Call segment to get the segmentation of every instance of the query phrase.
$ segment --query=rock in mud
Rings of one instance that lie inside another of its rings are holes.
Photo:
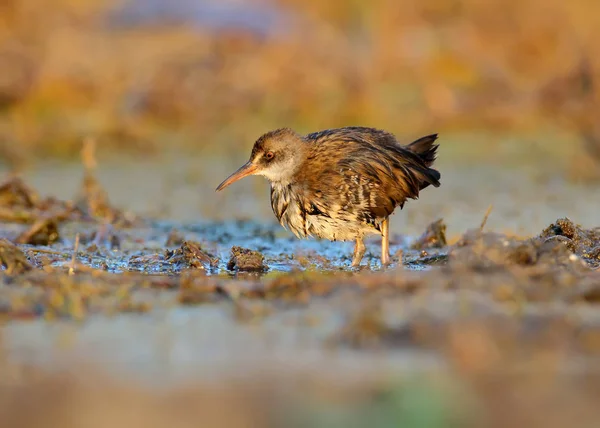
[[[591,229],[585,230],[581,226],[574,224],[569,218],[562,218],[553,223],[540,234],[538,238],[545,242],[560,242],[565,245],[568,249],[591,265],[596,268],[600,266],[600,228]]]
[[[4,268],[7,274],[19,274],[33,269],[33,267],[23,252],[16,246],[7,240],[3,238],[0,242],[0,262]]]
[[[426,230],[411,247],[411,249],[418,250],[422,250],[434,248],[443,248],[447,246],[446,233],[446,226],[442,219],[440,219],[430,224],[426,229]]]
[[[540,237],[564,236],[570,239],[574,237],[576,231],[575,226],[569,219],[563,218],[565,219],[560,219],[546,228],[540,235]]]
[[[231,257],[228,263],[227,268],[228,270],[245,271],[262,272],[268,269],[264,262],[264,256],[259,252],[237,246],[231,248]]]

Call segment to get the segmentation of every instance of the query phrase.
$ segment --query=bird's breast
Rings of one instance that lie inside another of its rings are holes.
[[[311,236],[332,240],[346,241],[355,239],[359,236],[370,233],[376,233],[376,229],[373,224],[367,223],[352,210],[343,210],[338,202],[331,204],[327,203],[323,200],[315,200],[291,185],[283,185],[275,183],[271,187],[271,203],[272,209],[280,224],[300,238],[305,238]],[[313,196],[319,199],[319,195],[315,194]]]
[[[292,195],[289,186],[276,183],[271,184],[271,206],[274,213],[277,218],[280,222],[288,210]]]
[[[299,195],[290,184],[272,183],[271,188],[271,207],[276,217],[282,226],[291,231],[298,237],[304,237],[308,236],[306,220],[306,213],[302,208]]]

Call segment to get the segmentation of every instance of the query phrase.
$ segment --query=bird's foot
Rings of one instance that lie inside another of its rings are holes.
[[[382,223],[381,229],[382,233],[381,252],[381,263],[382,267],[386,266],[390,264],[389,247],[389,220],[387,217]]]
[[[390,263],[390,258],[389,253],[382,253],[381,260],[381,265],[384,266],[384,267],[389,265]]]
[[[352,263],[352,267],[359,267],[363,257],[366,251],[366,248],[362,239],[363,238],[361,238],[356,240],[356,241]]]

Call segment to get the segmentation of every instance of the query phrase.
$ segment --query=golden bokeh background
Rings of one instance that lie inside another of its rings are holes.
[[[85,136],[93,136],[105,148],[149,152],[171,147],[235,149],[249,144],[266,129],[288,125],[307,132],[330,127],[358,124],[385,128],[404,136],[426,132],[487,133],[481,144],[492,149],[505,135],[566,135],[570,152],[583,150],[600,158],[600,130],[596,120],[599,105],[600,39],[600,3],[592,0],[563,1],[555,0],[469,0],[429,1],[413,0],[335,1],[306,0],[148,1],[54,0],[4,0],[0,5],[0,143],[3,156],[13,162],[36,155],[76,155]]]

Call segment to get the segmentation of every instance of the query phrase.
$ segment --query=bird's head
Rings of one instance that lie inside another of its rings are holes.
[[[226,179],[217,187],[216,191],[220,191],[231,184],[249,175],[262,175],[272,182],[288,183],[291,178],[305,158],[306,154],[306,144],[302,136],[288,128],[282,128],[267,133],[261,136],[255,143],[248,161]]]

